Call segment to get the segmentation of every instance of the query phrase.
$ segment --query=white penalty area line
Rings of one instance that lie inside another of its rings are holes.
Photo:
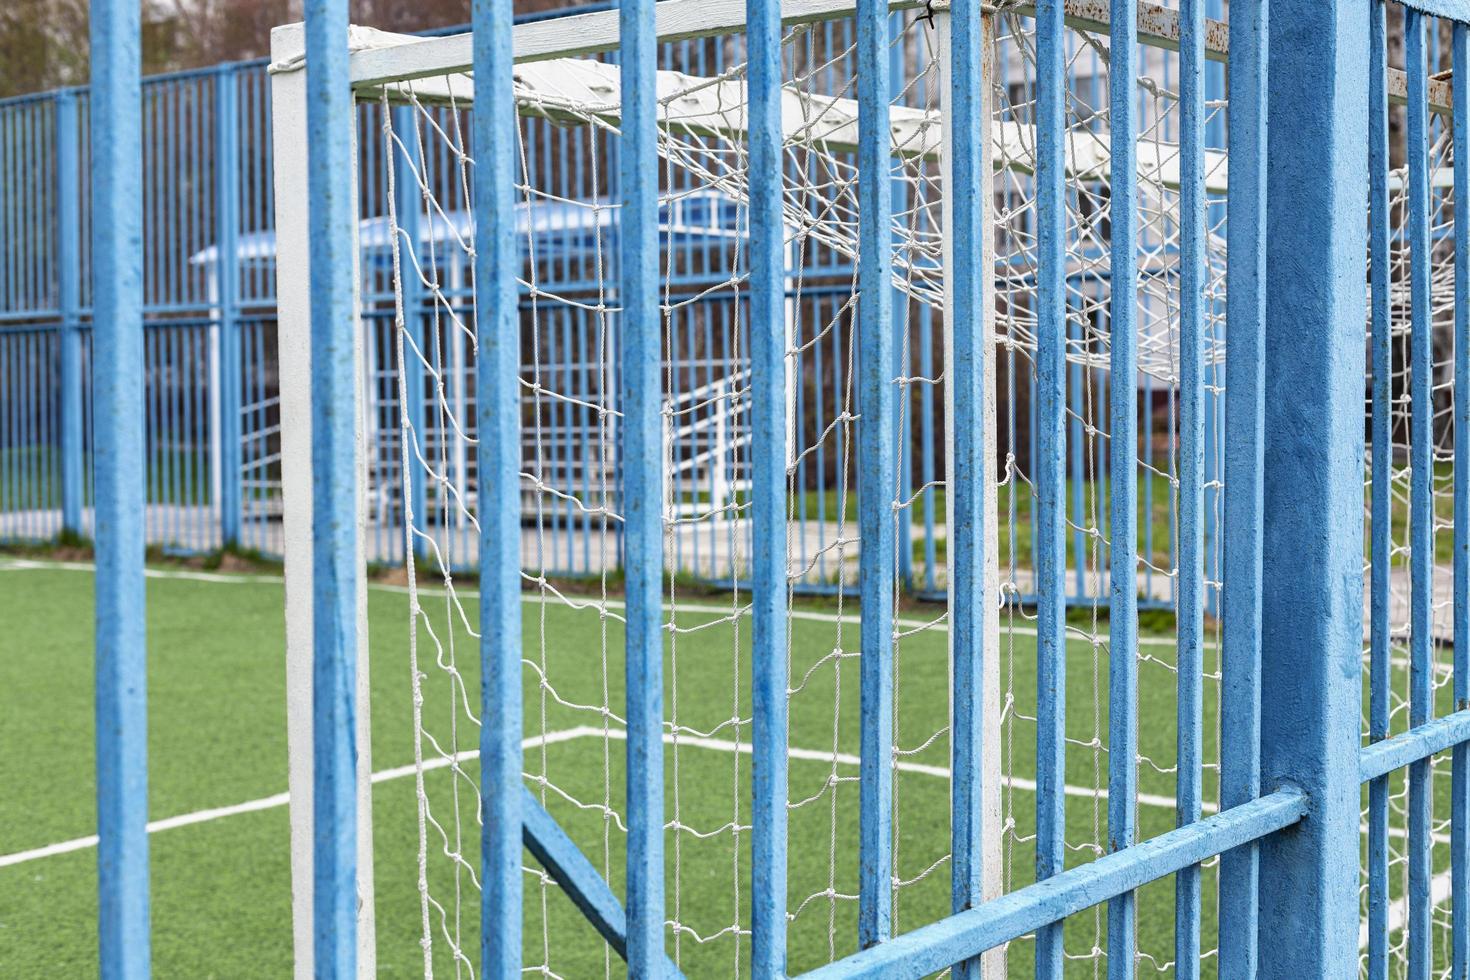
[[[217,584],[283,584],[283,577],[245,573],[223,573],[176,569],[145,568],[145,578],[190,581]],[[94,573],[94,563],[13,558],[0,558],[0,572],[9,571],[61,570]],[[604,606],[609,609],[626,609],[626,603],[621,600],[588,597],[584,604],[581,596],[557,597],[531,593],[523,595],[523,602],[529,605],[545,604],[565,606],[569,608]],[[744,607],[723,606],[706,603],[664,602],[665,610],[727,618],[734,613],[744,613]],[[859,625],[862,617],[852,614],[839,614],[797,608],[789,610],[788,615],[792,620],[851,625]],[[896,617],[893,625],[906,631],[932,630],[937,633],[947,633],[950,625],[942,618],[920,620]],[[1111,639],[1107,631],[1088,633],[1076,628],[1069,628],[1069,641],[1079,643],[1095,642],[1106,643]],[[1169,637],[1138,636],[1135,641],[1141,646],[1177,647],[1177,640]],[[407,595],[410,591],[407,586],[369,582],[368,590]],[[1002,634],[1034,636],[1038,633],[1035,627],[1020,625],[1002,626]],[[420,594],[444,594],[443,585],[420,585],[415,590]],[[454,590],[461,596],[478,597],[478,589],[466,588]],[[1205,641],[1207,650],[1215,647],[1214,641]]]
[[[206,809],[149,822],[146,829],[150,834],[239,815],[283,807],[290,803],[288,791],[233,805]],[[0,856],[0,868],[16,865],[44,858],[91,848],[98,844],[98,836],[94,834],[33,849]],[[524,749],[563,742],[601,732],[586,725],[525,739],[521,744]],[[425,760],[421,769],[429,771],[447,768],[455,763],[478,758],[478,750],[459,753],[455,758],[441,756]],[[372,774],[371,783],[376,784],[401,779],[413,775],[419,768],[411,764],[383,770]]]
[[[284,792],[233,805],[205,809],[149,822],[146,827],[150,834],[209,822],[234,816],[278,808],[289,804],[289,793]],[[98,836],[93,834],[28,850],[0,855],[0,869],[46,858],[93,848],[98,844]],[[594,726],[578,726],[522,739],[523,750],[588,738],[626,740],[626,732],[619,729],[604,730]],[[745,755],[753,754],[751,743],[664,733],[664,744]],[[860,765],[858,755],[792,747],[788,753],[789,759],[849,766]],[[433,771],[476,760],[479,756],[478,750],[467,750],[452,756],[436,756],[423,762],[422,771]],[[946,779],[950,778],[949,768],[900,760],[894,764],[897,770]],[[370,779],[374,785],[413,776],[419,769],[413,764],[376,771]],[[1176,803],[1172,797],[1141,794],[1138,799],[1141,805],[1173,809]],[[1108,792],[1087,787],[1066,785],[1065,795],[1092,798],[1106,798]],[[1010,789],[1035,792],[1035,781],[1011,776],[1004,781]],[[1206,812],[1213,812],[1213,807],[1207,805]]]
[[[229,806],[210,808],[149,822],[146,827],[150,834],[287,806],[291,796],[284,792]],[[99,839],[96,834],[0,856],[0,869],[96,847]],[[626,730],[578,726],[522,739],[523,750],[589,738],[627,739]],[[665,744],[716,751],[729,754],[752,755],[752,743],[667,733],[662,736]],[[787,751],[791,760],[851,766],[861,765],[859,755],[793,747]],[[435,771],[478,759],[479,750],[467,750],[452,757],[439,756],[423,761],[422,772]],[[946,767],[900,760],[894,766],[896,770],[948,780],[952,772]],[[1445,872],[1432,878],[1430,898],[1431,907],[1437,907],[1451,898],[1451,873]],[[374,785],[411,777],[421,768],[411,764],[376,771],[370,779]],[[1388,934],[1400,931],[1407,921],[1407,900],[1394,901],[1389,911]],[[1108,790],[1068,784],[1063,787],[1066,796],[1106,800]],[[1174,797],[1151,794],[1138,794],[1139,805],[1172,810],[1177,806]],[[1020,777],[1005,777],[1008,789],[1035,793],[1036,781]],[[1360,949],[1368,945],[1368,928],[1365,921],[1360,927]],[[1217,811],[1217,807],[1207,803],[1202,807],[1206,814]]]

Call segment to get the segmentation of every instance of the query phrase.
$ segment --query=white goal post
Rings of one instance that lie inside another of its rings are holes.
[[[310,244],[308,231],[306,79],[303,71],[280,71],[271,75],[272,127],[277,249],[277,312],[280,376],[284,566],[286,585],[286,668],[294,965],[297,979],[314,977],[313,872],[313,565],[311,387]],[[359,916],[357,936],[359,976],[376,976],[373,880],[370,684],[365,579],[358,598],[357,717],[358,864]],[[276,27],[272,33],[272,60],[277,64],[304,60],[305,36],[303,24]],[[358,483],[363,487],[362,406],[358,404]],[[360,556],[367,497],[360,493],[358,515]]]

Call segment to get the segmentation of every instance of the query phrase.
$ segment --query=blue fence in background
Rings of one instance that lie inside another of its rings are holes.
[[[264,59],[148,78],[143,88],[145,334],[147,383],[147,541],[168,553],[197,554],[230,545],[272,556],[280,554],[280,449],[269,83]],[[0,343],[0,543],[91,537],[90,388],[91,362],[87,91],[68,89],[0,102]],[[904,496],[924,487],[898,531],[898,573],[919,596],[944,594],[943,406],[930,385],[919,385],[897,420]],[[392,510],[399,451],[390,279],[365,264],[364,319],[368,356],[370,506]],[[597,152],[585,132],[536,119],[525,119],[526,163],[540,183],[574,198],[594,181],[589,164]],[[819,452],[796,461],[795,542],[819,555],[836,531],[836,460]],[[818,433],[837,410],[848,327],[838,317],[832,334],[805,351],[803,373],[822,380],[796,392],[793,407],[800,431]],[[729,299],[711,295],[698,321],[707,338],[688,337],[689,359],[670,366],[670,377],[690,391],[717,374],[712,363],[748,346],[729,333],[743,329]],[[388,213],[380,106],[360,106],[360,212],[367,223]],[[895,345],[901,374],[936,378],[944,371],[941,315],[917,302],[906,319],[910,342]],[[590,322],[571,317],[545,336],[542,358],[573,377],[599,356]],[[737,57],[722,46],[687,41],[662,45],[660,65],[699,75],[717,75]],[[592,521],[569,510],[555,565],[567,575],[592,574]],[[1146,462],[1155,451],[1149,432],[1177,432],[1177,392],[1140,389]],[[593,449],[570,408],[556,430],[569,479]],[[443,182],[437,196],[449,208],[457,199],[455,165],[436,142],[423,166]],[[720,581],[704,557],[713,546],[695,538],[677,543],[674,567]],[[1144,604],[1172,606],[1174,583],[1145,565]],[[400,562],[404,541],[387,533],[368,539],[370,562]],[[1107,459],[1083,460],[1081,431],[1072,437],[1071,471],[1107,475]],[[1018,432],[1002,447],[1034,472],[1035,448],[1029,432]],[[1173,554],[1177,516],[1170,510],[1167,544],[1155,542],[1154,521],[1144,521],[1142,549]],[[594,272],[567,256],[553,272],[562,286]],[[1208,96],[1224,93],[1223,66],[1206,67]],[[1215,473],[1209,472],[1206,537],[1213,539]],[[850,278],[851,271],[827,255],[819,272]],[[813,279],[802,290],[802,303],[827,303]],[[1088,594],[1080,563],[1068,583],[1075,597]],[[1087,527],[1079,481],[1071,523]],[[1083,398],[1082,369],[1072,368],[1071,399]],[[843,588],[841,568],[817,573],[834,584],[810,588]],[[614,179],[615,161],[597,160],[603,179]],[[1154,485],[1141,487],[1146,513],[1152,513]],[[447,290],[468,302],[467,278]],[[826,39],[834,50],[854,43],[851,35]],[[1222,147],[1225,135],[1214,121],[1209,143]],[[1210,16],[1222,15],[1223,0],[1209,0]],[[823,28],[852,34],[850,21]],[[692,296],[703,283],[696,275],[687,283]]]
[[[248,548],[263,544],[240,538],[241,518],[269,507],[278,478],[274,377],[274,265],[267,262],[242,263],[239,274],[218,282],[200,258],[206,249],[269,230],[273,224],[267,80],[263,61],[151,78],[143,87],[145,352],[147,433],[147,537],[151,545],[199,553],[233,540]],[[0,539],[32,541],[91,534],[91,379],[93,366],[87,90],[69,89],[0,103],[0,285]]]

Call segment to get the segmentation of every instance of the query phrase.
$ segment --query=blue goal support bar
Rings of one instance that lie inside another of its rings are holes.
[[[522,786],[522,699],[520,518],[521,427],[519,314],[515,297],[522,256],[515,235],[517,113],[513,98],[510,32],[502,27],[512,21],[510,0],[478,0],[473,4],[476,111],[473,116],[475,230],[477,429],[480,435],[476,448],[479,500],[481,725],[480,729],[481,857],[481,977],[514,980],[521,976],[522,916],[521,828],[532,799]],[[425,970],[433,968],[426,949]],[[404,183],[418,189],[405,173]]]

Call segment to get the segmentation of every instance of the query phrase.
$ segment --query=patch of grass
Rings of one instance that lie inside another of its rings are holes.
[[[244,576],[231,582],[149,578],[150,815],[158,818],[265,797],[286,790],[283,583]],[[0,852],[13,853],[93,832],[92,576],[84,571],[0,569],[0,620],[6,623],[0,667]],[[804,598],[791,622],[791,744],[807,751],[790,762],[790,828],[791,970],[809,969],[855,946],[855,902],[822,897],[857,888],[857,767],[822,755],[859,748],[858,658],[859,636],[856,604]],[[152,836],[155,974],[161,977],[289,976],[291,965],[289,826],[284,806],[162,832]],[[949,910],[948,819],[947,740],[933,737],[948,721],[948,643],[942,630],[908,632],[935,615],[934,606],[913,611],[897,648],[895,741],[903,752],[895,779],[900,931],[940,917]],[[749,920],[750,834],[727,829],[749,821],[750,757],[702,746],[686,733],[665,751],[666,813],[689,830],[667,834],[668,913],[704,937]],[[528,596],[523,608],[525,655],[538,669],[525,671],[526,735],[617,725],[599,706],[620,714],[624,701],[622,625],[594,609],[576,610]],[[95,973],[95,851],[85,850],[0,868],[0,976],[83,976]],[[749,620],[731,621],[726,597],[706,595],[681,604],[666,638],[664,695],[668,718],[723,743],[749,742],[748,716],[752,654]],[[592,735],[526,750],[529,784],[620,894],[624,886],[621,833],[601,807],[623,813],[623,742]],[[417,798],[412,777],[381,782],[373,789],[379,974],[408,977],[422,972],[417,865]],[[374,770],[410,765],[415,752],[408,634],[409,598],[398,588],[374,587],[368,597]],[[478,705],[479,681],[475,599],[466,589],[462,622],[432,589],[420,597],[439,643],[418,633],[426,729],[443,747],[474,748],[479,735],[451,706],[463,697]],[[475,867],[478,836],[471,783],[444,768],[426,775],[425,790],[447,838],[430,840],[430,890],[452,913],[444,922],[434,913],[436,972],[448,975],[456,887],[463,941],[473,959],[478,908],[474,887],[442,856],[446,839]],[[1139,664],[1140,792],[1172,796],[1176,675],[1167,619],[1142,622],[1147,655]],[[1106,770],[1108,648],[1078,640],[1067,649],[1067,782],[1092,787]],[[560,893],[527,876],[526,959],[572,978],[603,974],[606,948]],[[1020,616],[1002,635],[1001,674],[1011,705],[1002,766],[1022,779],[1035,776],[1035,639]],[[1019,784],[1006,792],[1008,887],[1031,880],[1034,796]],[[1166,962],[1172,950],[1173,882],[1166,878],[1140,891],[1139,949]],[[703,944],[686,935],[668,940],[689,976],[730,976],[750,952],[730,934]],[[1091,859],[1087,843],[1106,839],[1106,800],[1074,795],[1066,801],[1070,864]],[[1080,956],[1102,941],[1098,917],[1086,912],[1068,921],[1067,948]],[[1139,812],[1143,837],[1174,826],[1172,806],[1143,803]],[[1204,869],[1205,949],[1213,946],[1213,868]],[[1205,758],[1214,759],[1217,699],[1206,694]],[[1010,975],[1030,976],[1031,944],[1011,947]],[[1205,797],[1215,796],[1216,773],[1206,770]],[[455,663],[458,681],[438,664]]]

